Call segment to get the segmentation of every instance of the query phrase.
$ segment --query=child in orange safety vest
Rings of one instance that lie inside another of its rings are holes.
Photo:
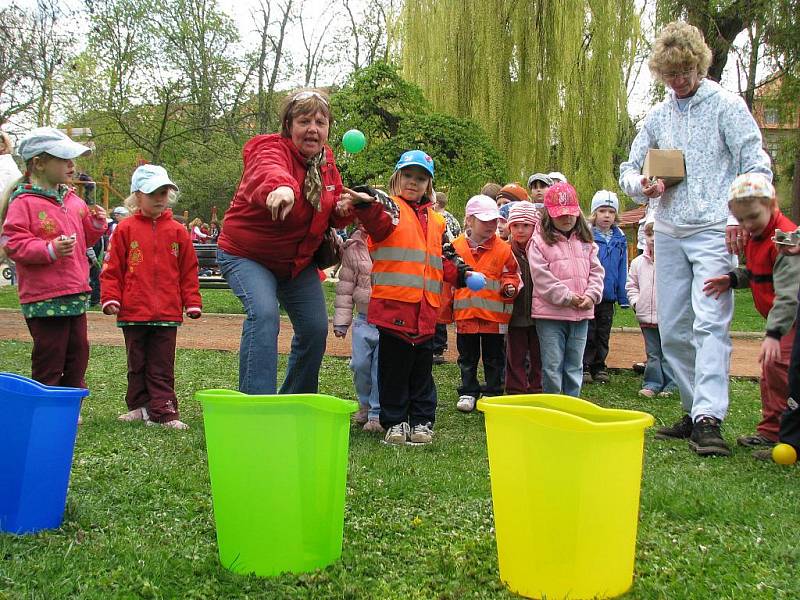
[[[466,231],[453,242],[455,250],[472,270],[485,276],[485,285],[479,290],[477,286],[456,289],[454,300],[454,315],[457,333],[458,364],[461,372],[461,383],[457,408],[464,413],[473,411],[477,400],[481,395],[494,396],[504,394],[505,337],[512,314],[514,299],[519,291],[521,283],[519,267],[510,245],[499,238],[496,234],[499,212],[496,204],[489,196],[478,195],[471,197],[466,206]],[[477,376],[478,363],[482,356],[486,383],[482,389]]]

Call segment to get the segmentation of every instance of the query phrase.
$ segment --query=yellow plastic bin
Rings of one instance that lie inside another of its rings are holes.
[[[607,409],[573,397],[541,394],[486,398],[478,401],[478,409],[485,413],[485,420],[500,576],[512,591],[531,598],[568,599],[610,598],[624,593],[632,585],[643,456],[644,429],[653,425],[653,416],[643,412]]]
[[[300,573],[326,567],[341,556],[350,423],[349,415],[357,410],[357,403],[319,394],[277,395],[249,395],[227,390],[203,390],[194,396],[202,403],[214,513],[220,561],[224,567],[236,573],[272,576],[284,572]]]

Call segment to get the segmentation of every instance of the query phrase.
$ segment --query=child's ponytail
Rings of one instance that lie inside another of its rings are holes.
[[[11,196],[19,185],[30,182],[26,174],[11,182],[0,195],[0,238],[2,238],[2,230],[7,214]],[[6,257],[5,246],[0,240],[0,261]]]

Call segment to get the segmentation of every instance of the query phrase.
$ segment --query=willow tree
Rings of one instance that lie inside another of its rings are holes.
[[[533,171],[559,170],[565,173],[584,195],[599,188],[614,185],[612,157],[618,134],[618,123],[627,117],[627,95],[623,78],[623,67],[634,58],[640,23],[632,0],[406,0],[399,31],[404,76],[421,86],[436,110],[477,120],[507,158],[513,174],[520,179]]]

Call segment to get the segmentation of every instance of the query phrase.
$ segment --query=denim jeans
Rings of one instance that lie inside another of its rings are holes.
[[[285,378],[280,390],[280,394],[305,393],[317,393],[319,383],[319,371],[326,347],[328,324],[325,300],[316,267],[312,264],[291,280],[277,280],[271,271],[256,261],[230,254],[218,248],[217,260],[223,276],[242,303],[246,313],[240,345],[239,390],[248,394],[275,394],[277,386],[277,343],[280,326],[279,304],[287,311],[294,330]]]
[[[690,412],[693,420],[705,415],[723,420],[727,414],[729,399],[729,370],[732,345],[729,332],[734,306],[732,290],[725,292],[718,298],[704,295],[703,286],[707,279],[729,273],[735,266],[735,257],[728,253],[725,243],[725,231],[705,230],[686,237],[677,238],[655,231],[656,289],[659,327],[662,341],[662,352],[669,363],[679,390],[684,412]]]
[[[662,352],[661,345],[661,336],[657,327],[643,327],[641,329],[644,339],[647,358],[647,362],[645,366],[643,388],[651,390],[657,393],[664,391],[671,392],[678,388],[674,381],[672,371]]]
[[[349,366],[353,372],[354,384],[356,392],[360,405],[369,407],[369,418],[378,420],[380,413],[379,391],[378,380],[378,354],[379,332],[375,326],[367,322],[365,315],[360,313],[355,316],[352,325],[352,355]]]
[[[588,320],[574,321],[565,321],[545,319],[536,319],[536,328],[539,338],[542,368],[542,384],[544,393],[559,394],[580,397],[583,373],[583,356],[587,337],[588,325]]]

